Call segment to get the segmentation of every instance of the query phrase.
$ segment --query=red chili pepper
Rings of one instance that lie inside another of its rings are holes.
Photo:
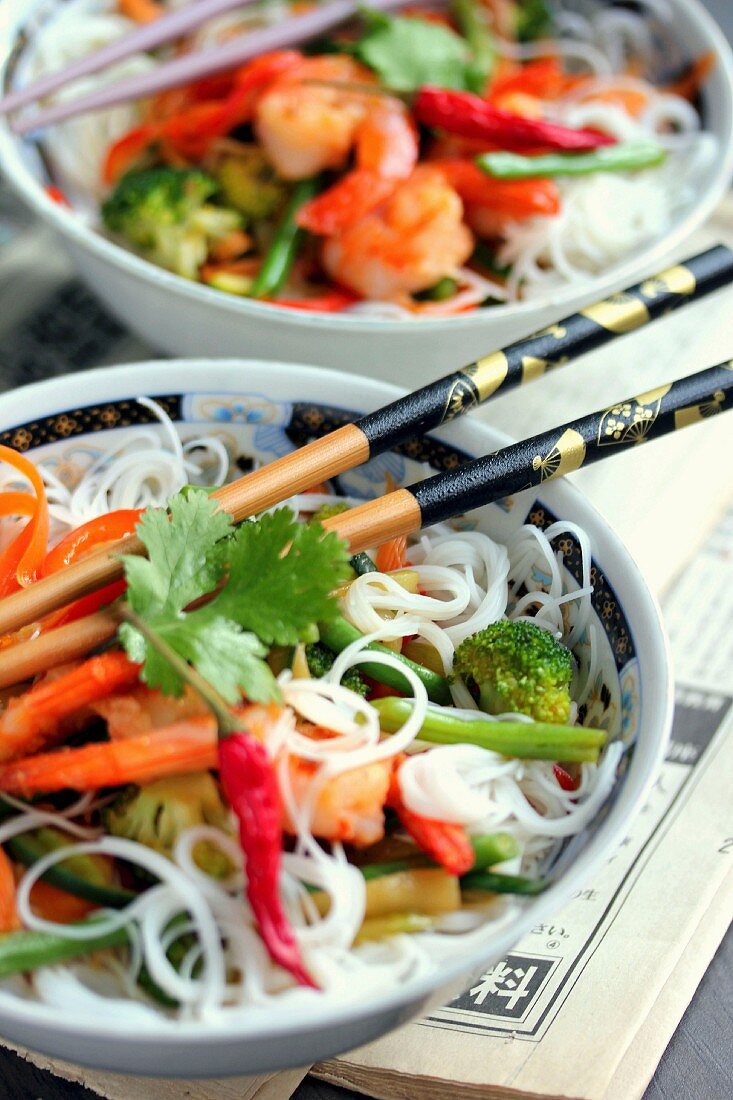
[[[522,117],[496,107],[474,94],[424,86],[418,93],[412,108],[419,122],[465,137],[485,139],[495,143],[503,149],[520,152],[540,146],[553,150],[581,152],[616,143],[616,139],[595,129],[573,129],[556,124]]]
[[[247,896],[264,943],[272,959],[290,973],[301,985],[318,988],[304,966],[297,941],[283,909],[279,891],[280,858],[282,845],[280,798],[275,774],[266,748],[243,730],[219,739],[218,749],[219,771],[224,793],[238,820],[241,846],[244,854],[247,879]]]
[[[567,770],[556,762],[553,766],[553,772],[560,787],[565,791],[574,791],[578,789],[578,780]]]
[[[450,874],[460,876],[467,873],[474,865],[475,853],[463,825],[425,817],[410,810],[404,804],[399,783],[398,772],[394,772],[387,802],[389,806],[397,812],[400,821],[417,845],[436,862],[443,866]]]

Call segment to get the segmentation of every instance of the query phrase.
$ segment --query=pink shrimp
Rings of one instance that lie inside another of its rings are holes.
[[[362,217],[391,194],[399,180],[408,177],[418,159],[418,141],[415,127],[402,101],[368,89],[376,83],[373,73],[348,56],[308,58],[273,83],[259,99],[255,109],[255,129],[263,149],[279,174],[286,179],[302,179],[327,169],[336,170],[344,168],[353,149],[356,155],[356,167],[299,213],[299,224],[315,233],[329,236]]]
[[[395,300],[428,288],[444,276],[451,274],[468,259],[473,249],[473,237],[463,220],[463,205],[459,196],[438,169],[425,165],[415,169],[408,179],[399,183],[391,196],[376,209],[325,242],[322,257],[324,267],[335,280],[366,298],[377,300]]]
[[[142,784],[163,778],[217,767],[217,729],[215,719],[209,713],[183,719],[166,726],[115,741],[94,743],[75,748],[66,748],[0,764],[0,791],[27,797],[68,789],[83,791],[131,783]],[[366,846],[381,838],[384,831],[383,809],[390,786],[392,761],[383,761],[361,767],[329,779],[320,790],[316,799],[311,827],[315,836]],[[248,706],[241,710],[242,723],[259,739],[265,741],[283,714],[278,707]],[[292,756],[288,761],[289,786],[298,800],[305,798],[307,785],[313,777],[313,764]],[[293,832],[293,823],[283,807],[283,829]]]
[[[0,761],[10,761],[56,743],[74,729],[76,720],[88,717],[87,707],[97,700],[136,683],[139,675],[139,666],[133,663],[121,652],[111,651],[92,658],[56,676],[49,676],[18,697],[12,698],[0,716]]]

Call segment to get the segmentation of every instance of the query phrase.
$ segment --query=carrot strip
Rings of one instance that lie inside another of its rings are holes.
[[[118,0],[118,6],[121,14],[139,24],[146,24],[152,22],[160,17],[165,13],[165,9],[155,0]]]
[[[16,907],[16,886],[12,863],[3,848],[0,846],[0,933],[6,933],[18,930],[21,926]]]
[[[99,907],[95,903],[83,898],[73,895],[39,879],[32,887],[30,893],[30,904],[35,915],[42,919],[62,924],[70,924],[80,920]]]
[[[49,514],[44,484],[38,469],[31,461],[11,448],[0,444],[0,461],[5,461],[19,472],[30,482],[35,494],[34,510],[22,513],[30,515],[29,521],[0,556],[0,597],[27,586],[34,580],[36,571],[45,556],[49,530]],[[27,507],[27,502],[21,502],[19,497],[29,495],[12,492],[9,504],[10,508]],[[5,511],[1,514],[13,514]]]
[[[406,536],[398,536],[380,545],[377,551],[375,562],[378,570],[385,573],[402,568],[405,562],[405,553],[407,545],[407,540]]]
[[[671,94],[678,95],[693,101],[696,98],[703,84],[715,66],[716,62],[714,52],[710,51],[703,54],[694,61],[686,73],[681,77],[667,86],[665,91]]]

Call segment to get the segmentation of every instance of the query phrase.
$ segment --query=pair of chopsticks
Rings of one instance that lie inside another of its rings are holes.
[[[214,499],[237,522],[363,463],[397,445],[453,419],[498,394],[535,379],[575,358],[709,293],[733,280],[733,251],[719,245],[584,310],[411,393],[214,492]],[[635,444],[693,424],[727,407],[733,388],[733,366],[726,362],[550,430],[340,514],[323,524],[348,541],[352,554],[568,473]],[[0,601],[0,635],[10,633],[122,577],[120,554],[145,554],[144,545],[134,536],[107,545],[64,570]],[[119,624],[113,608],[93,614],[0,652],[0,689],[64,661],[80,657],[113,636]]]
[[[24,134],[73,117],[153,95],[233,68],[263,53],[296,45],[322,34],[357,14],[360,6],[356,0],[331,0],[326,4],[277,24],[239,35],[217,46],[186,54],[162,64],[152,71],[99,87],[87,94],[50,106],[10,124],[15,133]],[[237,8],[252,4],[256,0],[199,0],[137,29],[74,63],[0,99],[0,115],[11,113],[56,91],[81,77],[92,75],[134,54],[170,43],[212,19]],[[370,0],[370,8],[385,11],[402,6],[407,0]]]

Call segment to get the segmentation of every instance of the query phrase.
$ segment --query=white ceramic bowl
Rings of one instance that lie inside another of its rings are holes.
[[[460,990],[460,983],[505,952],[535,924],[556,912],[573,890],[589,882],[592,872],[624,835],[650,787],[663,754],[671,722],[671,682],[665,639],[656,604],[628,551],[600,515],[571,484],[558,481],[474,513],[482,529],[501,540],[527,518],[543,526],[557,517],[581,524],[590,535],[593,551],[594,609],[605,654],[590,701],[592,724],[602,723],[634,747],[609,803],[586,833],[573,840],[561,857],[558,881],[544,895],[528,900],[515,923],[501,931],[488,926],[477,947],[456,946],[455,956],[428,975],[405,981],[385,995],[365,997],[357,1003],[324,1003],[307,1014],[281,1009],[254,1016],[246,1027],[205,1029],[199,1024],[163,1025],[141,1031],[113,1018],[78,1021],[65,1012],[0,994],[0,1035],[62,1058],[129,1073],[193,1076],[254,1073],[310,1063],[368,1042]],[[234,451],[267,461],[340,422],[351,413],[371,411],[397,396],[396,388],[358,377],[345,378],[314,367],[247,361],[182,360],[108,368],[33,385],[0,396],[0,441],[35,455],[54,456],[71,473],[104,449],[108,436],[118,439],[132,420],[148,420],[147,410],[134,404],[137,395],[163,396],[184,437],[200,434],[201,427],[219,431]],[[343,491],[365,497],[383,491],[385,470],[406,484],[465,455],[476,456],[505,444],[505,437],[470,417],[439,431],[444,448],[424,441],[425,466],[394,452],[340,479]],[[572,568],[573,539],[562,548]],[[69,404],[72,396],[81,396],[80,405]]]
[[[650,242],[600,276],[579,285],[568,286],[548,300],[499,307],[449,319],[418,322],[304,313],[273,308],[212,290],[159,269],[87,227],[74,213],[52,202],[43,191],[42,168],[27,144],[10,133],[4,121],[0,120],[0,167],[23,200],[59,232],[80,274],[112,313],[153,346],[173,355],[251,355],[264,358],[304,360],[398,382],[412,388],[452,366],[472,360],[659,269],[710,214],[729,184],[733,166],[733,58],[724,36],[698,0],[669,0],[674,14],[674,27],[688,57],[712,51],[717,64],[705,87],[703,103],[707,128],[718,138],[718,156],[700,182],[695,206],[677,219],[666,238]],[[3,0],[0,27],[0,89],[4,89],[22,53],[23,28],[33,28],[38,13],[44,18],[58,9],[59,0]]]

